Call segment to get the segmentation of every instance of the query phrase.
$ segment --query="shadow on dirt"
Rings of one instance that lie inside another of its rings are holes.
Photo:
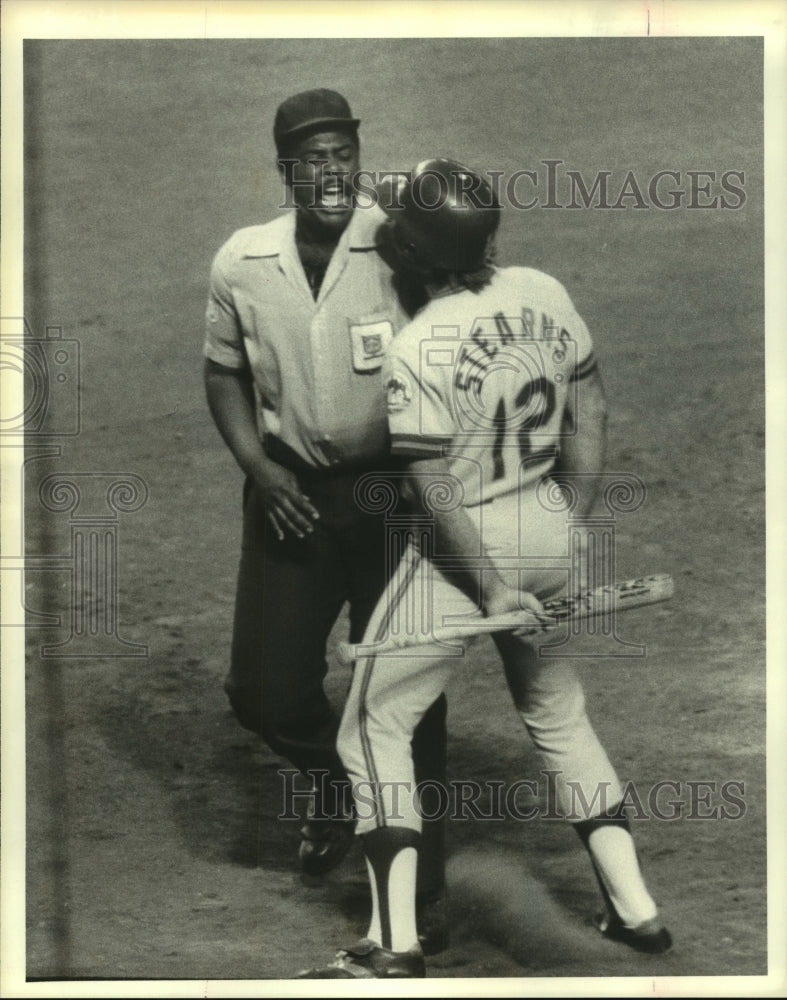
[[[145,668],[150,674],[150,684],[143,685],[138,671],[133,684],[128,685],[120,698],[117,690],[97,692],[93,707],[94,720],[112,753],[127,759],[134,767],[147,772],[164,791],[185,847],[192,855],[203,860],[274,871],[293,870],[301,818],[278,819],[283,809],[283,782],[278,772],[287,763],[269,752],[255,736],[241,729],[226,706],[220,683],[191,667],[188,678],[176,666],[158,670],[152,661]]]

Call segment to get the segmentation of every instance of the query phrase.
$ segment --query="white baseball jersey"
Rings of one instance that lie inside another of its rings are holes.
[[[513,267],[497,269],[491,282],[478,293],[464,290],[435,298],[393,339],[383,370],[393,453],[416,458],[444,456],[450,459],[451,471],[463,482],[466,506],[472,506],[534,483],[554,465],[562,435],[572,433],[572,426],[563,422],[564,412],[581,380],[595,369],[591,337],[562,285],[549,275],[529,268]]]

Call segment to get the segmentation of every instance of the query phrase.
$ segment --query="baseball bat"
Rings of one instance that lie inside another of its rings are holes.
[[[575,595],[556,598],[543,602],[544,615],[525,610],[496,616],[478,617],[435,627],[431,635],[408,633],[390,634],[379,642],[371,644],[340,642],[337,649],[338,656],[344,663],[350,663],[364,656],[375,655],[442,642],[465,639],[481,634],[513,630],[522,635],[533,635],[553,630],[564,622],[581,620],[670,600],[674,593],[674,583],[670,574],[656,574],[627,580],[581,592]]]

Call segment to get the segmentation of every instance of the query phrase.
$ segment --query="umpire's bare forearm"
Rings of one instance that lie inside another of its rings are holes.
[[[256,421],[254,390],[251,375],[246,369],[229,369],[207,359],[204,368],[205,390],[210,411],[219,432],[241,468],[251,478],[258,478],[266,462],[266,456],[260,439]]]

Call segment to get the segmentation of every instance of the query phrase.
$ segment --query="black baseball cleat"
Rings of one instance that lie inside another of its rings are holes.
[[[624,943],[636,950],[644,953],[657,954],[667,953],[673,945],[671,935],[658,916],[641,924],[634,928],[627,928],[617,917],[611,917],[606,913],[602,913],[597,918],[597,926],[602,935],[611,940]]]
[[[364,938],[348,949],[339,951],[333,963],[321,968],[313,968],[299,973],[295,978],[302,979],[407,978],[424,978],[426,974],[424,959],[421,950],[417,947],[405,952],[394,952],[379,946],[370,939]]]
[[[419,944],[424,955],[429,956],[438,954],[449,947],[450,939],[446,909],[446,902],[444,894],[422,901],[418,899],[416,906],[416,919]]]
[[[347,854],[353,842],[355,829],[355,820],[329,821],[309,820],[300,831],[301,841],[298,854],[302,870],[306,874],[314,876],[324,875],[338,866]]]

